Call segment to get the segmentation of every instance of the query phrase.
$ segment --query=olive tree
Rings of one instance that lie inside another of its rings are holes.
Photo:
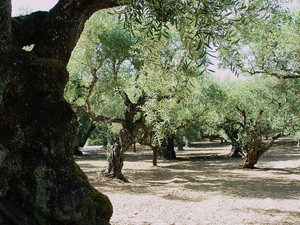
[[[151,147],[154,153],[153,164],[157,165],[157,154],[158,148],[163,149],[161,142],[153,139],[159,136],[159,130],[162,126],[154,123],[150,116],[154,113],[168,115],[174,120],[174,115],[180,115],[179,110],[173,111],[174,105],[169,102],[178,103],[188,100],[189,104],[185,104],[185,111],[192,107],[201,111],[199,105],[200,97],[190,93],[200,93],[199,84],[192,91],[188,86],[188,82],[196,84],[192,79],[188,79],[186,74],[176,70],[182,70],[181,66],[182,54],[178,55],[177,51],[180,47],[178,38],[162,38],[156,42],[144,36],[146,40],[142,41],[140,37],[131,35],[116,19],[116,13],[100,13],[95,15],[88,23],[79,43],[75,49],[69,65],[71,79],[67,88],[66,96],[74,108],[90,118],[95,122],[119,123],[122,127],[108,157],[108,165],[104,173],[109,176],[126,180],[121,171],[124,159],[124,154],[131,146],[136,141]],[[171,106],[169,112],[165,106],[162,111],[157,105]],[[164,136],[171,138],[174,133],[164,133]],[[106,22],[98,23],[99,18],[106,18]],[[160,115],[159,120],[164,122],[167,118]],[[160,155],[166,159],[171,158],[164,154]],[[189,72],[188,76],[194,76]],[[175,148],[171,146],[173,153]],[[109,47],[113,43],[113,48]],[[198,99],[197,104],[194,99]],[[143,63],[147,60],[147,64]]]
[[[269,104],[271,107],[261,111],[255,116],[259,118],[268,111],[274,106],[270,102],[281,104],[275,107],[283,109],[282,102],[285,97],[283,97],[282,86],[291,90],[286,91],[292,93],[297,97],[297,92],[294,91],[295,81],[283,81],[299,78],[299,54],[300,50],[299,21],[299,7],[292,9],[288,8],[281,1],[276,1],[270,5],[268,1],[261,0],[252,3],[248,6],[254,8],[261,4],[272,7],[272,11],[263,9],[257,12],[251,11],[256,14],[258,18],[267,15],[266,19],[261,19],[254,23],[248,18],[245,19],[243,28],[235,29],[234,27],[232,37],[223,41],[220,45],[221,64],[225,67],[230,67],[236,75],[250,76],[266,76],[267,80],[269,75],[278,78],[277,82],[282,84],[274,87],[278,92],[274,93],[272,86],[266,85],[257,97],[262,101],[266,100],[266,93],[264,89],[269,90],[269,94],[268,101],[264,104]],[[234,124],[227,123],[224,127],[227,134],[230,138],[236,151],[234,155],[239,156],[238,152],[243,148],[249,147],[248,143],[243,143],[239,135],[241,127]],[[290,109],[285,111],[291,113],[281,117],[282,121],[278,120],[277,112],[273,116],[276,120],[282,122],[288,116],[295,119],[291,122],[286,122],[286,124],[281,124],[281,128],[289,130],[288,132],[296,134],[298,129],[296,120],[295,111],[291,112],[291,108],[297,103],[292,103],[293,94],[288,96],[289,104],[284,104],[285,106],[289,105]],[[244,110],[239,110],[242,117],[246,117]],[[275,96],[280,96],[280,99],[274,100]],[[255,160],[253,162],[249,167],[253,167]],[[274,96],[270,97],[270,92]],[[276,82],[272,79],[271,83]],[[260,137],[255,139],[261,140]]]
[[[68,74],[66,67],[72,51],[83,28],[85,22],[91,14],[98,10],[118,6],[117,2],[109,1],[59,1],[55,7],[48,12],[35,12],[29,15],[11,18],[11,1],[6,0],[1,3],[0,10],[0,26],[1,30],[0,39],[1,62],[0,69],[1,90],[0,113],[1,120],[0,125],[0,174],[1,178],[0,191],[0,224],[107,224],[112,214],[112,206],[108,198],[100,193],[89,184],[86,176],[74,162],[72,155],[75,142],[77,122],[74,112],[64,98],[64,88],[68,80]],[[24,51],[23,47],[29,45],[35,45],[31,51]]]
[[[99,193],[88,183],[87,178],[75,163],[72,156],[76,138],[77,121],[74,112],[69,104],[64,100],[64,89],[68,79],[67,63],[83,29],[86,21],[94,12],[108,8],[124,5],[124,17],[129,25],[135,21],[139,22],[141,17],[145,17],[149,20],[141,25],[148,34],[157,37],[164,33],[164,25],[168,22],[173,23],[187,41],[187,48],[199,50],[190,55],[193,59],[202,58],[207,51],[206,44],[212,41],[226,36],[226,28],[236,21],[226,16],[228,11],[243,10],[238,0],[218,1],[145,1],[61,0],[48,12],[34,12],[29,15],[11,18],[11,0],[3,0],[0,7],[0,104],[0,175],[1,179],[0,190],[0,222],[5,225],[22,224],[108,224],[112,213],[112,206],[107,197]],[[32,51],[24,51],[23,46],[34,45]]]
[[[283,80],[281,81],[276,78],[257,77],[240,83],[230,83],[226,88],[227,97],[226,106],[224,103],[222,115],[223,119],[222,126],[231,141],[233,145],[233,154],[238,155],[243,149],[246,154],[245,161],[241,166],[245,168],[253,168],[261,156],[273,145],[274,141],[280,137],[286,131],[297,121],[296,116],[300,112],[294,108],[298,104],[296,92],[291,87],[291,82]],[[264,138],[268,136],[272,136],[268,141]]]
[[[234,29],[232,37],[223,41],[219,48],[223,66],[232,68],[237,74],[250,75],[254,75],[258,74],[268,76],[273,76],[282,79],[296,79],[300,77],[300,67],[299,63],[300,41],[299,15],[300,9],[300,5],[293,5],[293,9],[285,7],[285,6],[293,1],[288,1],[284,3],[280,1],[275,1],[271,4],[264,0],[260,1],[267,6],[271,6],[273,10],[265,10],[263,9],[259,12],[251,11],[257,14],[258,18],[268,15],[262,19],[258,19],[254,24],[250,18],[246,18],[242,28]],[[251,7],[258,7],[255,3]],[[230,44],[234,41],[234,45]]]

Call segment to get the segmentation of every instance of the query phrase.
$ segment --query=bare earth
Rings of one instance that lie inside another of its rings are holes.
[[[129,151],[126,155],[123,173],[131,183],[126,183],[102,177],[100,170],[106,165],[106,152],[98,147],[93,151],[84,152],[84,156],[76,157],[76,161],[87,174],[92,185],[104,194],[108,195],[114,206],[114,213],[111,221],[111,225],[244,225],[261,225],[300,224],[300,148],[297,148],[295,143],[291,143],[286,140],[282,140],[263,156],[257,165],[258,169],[250,170],[238,169],[242,159],[232,159],[225,157],[229,151],[230,146],[217,143],[201,142],[195,147],[187,148],[183,151],[177,152],[178,160],[170,161],[159,161],[159,167],[152,166],[151,153],[147,148],[140,146],[137,153]]]

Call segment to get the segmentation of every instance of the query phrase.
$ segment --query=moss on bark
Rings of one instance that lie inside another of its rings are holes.
[[[74,166],[73,151],[75,143],[77,124],[75,114],[63,97],[63,91],[68,78],[68,73],[58,60],[33,57],[31,54],[21,54],[17,59],[12,56],[7,56],[1,66],[0,83],[4,84],[2,107],[0,107],[0,175],[1,179],[0,194],[0,224],[15,225],[24,224],[63,225],[67,224],[86,225],[97,225],[108,224],[112,213],[112,206],[107,196],[100,193],[89,184],[87,178],[78,166]]]

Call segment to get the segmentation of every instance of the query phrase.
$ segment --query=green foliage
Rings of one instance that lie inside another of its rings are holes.
[[[243,135],[247,136],[249,132],[257,124],[272,131],[285,129],[296,120],[298,111],[292,103],[297,85],[260,77],[238,84],[228,83],[224,86],[215,83],[205,75],[207,70],[207,57],[214,46],[220,46],[223,64],[236,68],[252,69],[264,62],[265,68],[278,67],[285,64],[275,60],[280,58],[286,60],[286,69],[294,65],[298,56],[296,46],[298,33],[293,31],[299,19],[281,11],[278,2],[260,1],[253,1],[246,6],[236,1],[174,1],[134,1],[126,7],[121,8],[116,11],[107,11],[95,14],[88,22],[69,64],[71,78],[67,88],[66,96],[69,101],[83,108],[95,117],[100,115],[110,121],[116,118],[122,119],[126,110],[124,103],[124,92],[135,103],[142,94],[146,94],[146,102],[141,107],[148,127],[158,141],[170,134],[181,132],[181,135],[192,134],[196,136],[201,132],[220,133],[220,124],[230,121],[248,126]],[[284,33],[293,29],[291,37],[283,37]],[[290,43],[286,51],[282,50],[286,43]],[[271,48],[275,43],[279,50]],[[109,124],[104,130],[112,129]],[[136,114],[137,119],[142,114]],[[122,19],[127,26],[123,26]],[[251,50],[253,54],[246,54]],[[277,23],[282,25],[276,28]],[[118,15],[122,21],[117,20]]]
[[[120,129],[120,127],[115,125],[116,124],[102,123],[98,123],[97,126],[96,130],[93,132],[89,138],[89,140],[88,144],[91,145],[97,145],[102,144],[105,146],[112,144],[116,137]]]
[[[233,125],[238,127],[235,128],[239,129],[238,138],[246,144],[250,139],[253,132],[259,133],[266,136],[280,132],[291,132],[289,131],[299,120],[299,108],[294,106],[299,105],[299,100],[297,100],[297,88],[300,82],[294,81],[292,85],[290,81],[288,81],[270,77],[256,77],[240,83],[229,82],[224,86],[226,94],[226,100],[220,108],[219,114],[221,119],[220,122],[222,126]]]
[[[255,74],[263,74],[275,76],[281,78],[291,78],[300,76],[300,67],[299,62],[300,58],[300,37],[299,8],[294,11],[282,7],[282,3],[277,1],[270,3],[267,1],[253,1],[250,6],[252,8],[257,8],[261,10],[251,10],[257,14],[257,20],[253,21],[248,19],[243,23],[243,27],[234,30],[232,38],[224,40],[220,49],[223,66],[231,68],[234,72],[243,74],[247,73],[252,75]]]
[[[178,32],[184,48],[187,53],[187,58],[195,62],[200,66],[209,63],[207,56],[212,51],[211,47],[220,41],[230,36],[231,31],[230,27],[237,26],[242,23],[246,16],[250,16],[247,8],[243,1],[236,0],[216,1],[205,0],[200,1],[190,0],[183,1],[179,0],[147,0],[131,1],[124,9],[122,17],[130,29],[134,32],[138,31],[148,37],[154,37],[159,39],[172,36],[170,30],[174,27]]]
[[[203,73],[204,66],[200,67],[194,61],[187,62],[186,57],[187,51],[183,48],[184,44],[180,38],[180,34],[174,29],[168,29],[172,35],[155,40],[142,35],[134,36],[121,26],[112,14],[99,13],[88,23],[79,43],[74,52],[72,59],[69,64],[69,69],[71,76],[66,95],[70,102],[84,108],[95,117],[99,115],[104,116],[109,120],[115,118],[124,118],[124,114],[127,110],[124,104],[122,94],[126,93],[132,102],[136,102],[143,93],[147,96],[145,104],[141,106],[146,119],[146,124],[157,141],[168,135],[176,133],[179,129],[183,129],[191,123],[195,123],[221,96],[217,86],[208,77],[204,78]],[[102,16],[106,18],[107,22],[97,23],[93,21],[102,21]]]
[[[122,25],[120,24],[116,24],[116,25],[109,27],[105,27],[99,31],[98,35],[99,45],[96,49],[97,53],[101,55],[102,57],[110,59],[113,62],[119,61],[122,62],[130,57],[130,52],[134,43],[134,42],[133,38],[129,32],[129,31],[124,30]]]
[[[79,43],[74,51],[68,67],[71,75],[71,78],[66,90],[66,96],[69,101],[87,108],[94,113],[112,117],[122,116],[121,112],[125,109],[120,103],[122,100],[119,94],[118,90],[124,88],[128,83],[127,78],[129,79],[135,74],[133,65],[130,61],[132,47],[136,41],[131,37],[130,33],[123,28],[116,18],[112,16],[109,12],[101,12],[92,17],[87,24]],[[103,21],[101,24],[97,21]]]

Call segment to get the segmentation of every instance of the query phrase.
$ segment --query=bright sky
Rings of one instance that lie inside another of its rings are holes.
[[[28,11],[30,12],[35,11],[42,10],[46,11],[51,9],[58,1],[59,0],[12,0],[12,16],[16,16],[17,15],[21,12]],[[232,74],[229,70],[223,71],[225,70],[219,70],[219,69],[215,67],[211,69],[216,70],[217,74],[221,75],[221,77],[232,76]],[[295,6],[297,7],[294,7],[299,9],[300,4],[299,0],[288,0],[289,3],[285,6],[291,8]]]
[[[25,10],[36,11],[40,10],[47,11],[53,7],[58,1],[59,0],[12,0],[12,15],[14,16],[18,14],[21,11],[25,9]]]
[[[17,15],[20,11],[20,10],[24,10],[24,9],[32,11],[42,10],[46,11],[52,8],[58,1],[59,0],[12,0],[12,14],[13,16]],[[298,10],[300,6],[300,1],[298,0],[287,0],[288,3],[285,3],[284,5],[289,8],[293,9],[297,8]]]

